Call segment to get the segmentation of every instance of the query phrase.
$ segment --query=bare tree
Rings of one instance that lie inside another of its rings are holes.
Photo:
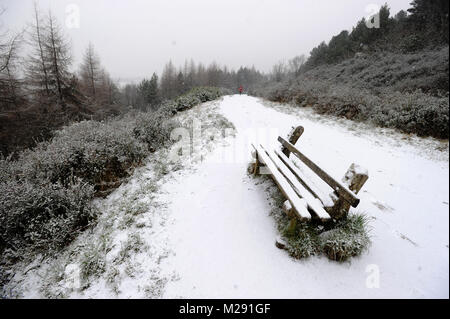
[[[306,56],[302,54],[303,55],[297,56],[295,57],[290,60],[289,61],[289,72],[295,76],[295,77],[299,75],[301,71],[303,65],[305,64],[306,60]]]
[[[71,62],[70,50],[70,46],[61,30],[61,29],[51,11],[49,11],[46,24],[46,32],[43,44],[44,44],[44,59],[49,60],[49,67],[48,72],[50,80],[50,84],[57,96],[59,102],[63,102],[69,85],[71,76],[69,70]]]
[[[95,52],[92,43],[89,44],[84,54],[82,63],[80,69],[81,85],[85,95],[89,96],[95,99],[97,94],[97,90],[100,83],[99,83],[103,78],[103,72],[100,64],[100,60],[98,56]]]
[[[33,50],[31,54],[28,57],[26,68],[27,83],[31,91],[34,95],[50,97],[51,93],[50,86],[49,68],[50,68],[44,49],[44,43],[46,31],[39,13],[36,3],[34,3],[34,20],[29,29],[28,36],[28,42]]]
[[[46,101],[51,102],[55,99],[62,104],[65,96],[72,94],[71,85],[71,76],[69,69],[71,63],[70,48],[69,44],[51,11],[48,14],[43,20],[36,4],[34,6],[34,19],[29,32],[29,41],[32,51],[27,60],[26,71],[27,82],[30,90],[34,96],[38,98],[45,97]]]
[[[22,33],[17,33],[11,36],[7,31],[0,31],[0,107],[2,110],[7,109],[13,106],[17,109],[20,105],[19,101],[23,98],[22,94],[20,93],[21,89],[21,82],[18,76],[19,53],[18,51],[22,41]],[[0,15],[5,11],[1,10]]]
[[[285,78],[286,74],[286,65],[284,61],[280,61],[280,62],[274,65],[272,69],[272,76],[274,81],[279,82],[280,82]]]
[[[99,103],[105,105],[111,105],[115,103],[117,99],[118,91],[117,85],[114,82],[109,74],[105,69],[101,69],[98,88],[97,93],[98,98],[97,98]]]

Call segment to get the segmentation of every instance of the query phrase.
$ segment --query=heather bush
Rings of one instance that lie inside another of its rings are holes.
[[[218,88],[212,87],[198,87],[191,90],[187,93],[175,99],[175,102],[177,111],[182,111],[191,108],[196,105],[205,102],[214,100],[218,98],[224,94],[224,91]]]
[[[422,136],[432,136],[440,138],[449,138],[449,102],[448,98],[440,98],[427,95],[421,92],[417,92],[402,94],[397,92],[385,95],[381,104],[374,105],[372,112],[371,121],[378,125],[386,127],[393,127],[398,129],[407,133],[415,133]]]
[[[170,134],[173,129],[179,126],[179,123],[169,118],[169,114],[171,115],[173,109],[170,104],[166,104],[167,109],[162,109],[153,113],[143,113],[137,118],[135,127],[133,131],[135,137],[140,141],[147,144],[150,151],[154,151],[165,144],[170,141]]]
[[[17,161],[22,164],[19,174],[37,180],[49,179],[53,183],[60,182],[64,185],[68,184],[74,176],[79,177],[95,186],[103,180],[112,180],[126,176],[128,168],[138,164],[146,155],[146,146],[133,135],[134,120],[126,118],[122,120],[115,120],[107,122],[85,121],[68,126],[56,132],[54,137],[51,141],[39,144],[35,149],[23,152]]]
[[[33,181],[27,180],[16,181],[12,180],[0,182],[0,229],[0,254],[2,254],[2,264],[21,258],[26,251],[45,252],[55,250],[62,247],[76,237],[77,233],[85,227],[96,218],[96,210],[92,207],[91,202],[94,191],[92,186],[78,179],[65,186],[60,183],[52,183],[48,180]]]

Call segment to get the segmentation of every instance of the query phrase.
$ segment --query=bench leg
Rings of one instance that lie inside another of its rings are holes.
[[[293,235],[295,234],[295,232],[297,224],[297,219],[296,217],[292,217],[289,222],[287,230],[288,234]]]
[[[361,189],[368,179],[368,171],[353,163],[350,167],[342,180],[343,183],[348,186],[350,190],[357,194],[358,194]],[[338,199],[335,203],[334,206],[328,209],[328,212],[332,218],[337,219],[345,218],[350,210],[351,205],[341,197],[338,197]]]
[[[258,153],[255,151],[256,152],[255,157],[254,169],[253,173],[256,177],[259,173],[259,168],[260,164],[259,160]]]

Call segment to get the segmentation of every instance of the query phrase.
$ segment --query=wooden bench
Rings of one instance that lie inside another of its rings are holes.
[[[368,178],[367,171],[355,164],[351,165],[341,182],[337,181],[294,146],[304,131],[304,127],[300,126],[291,131],[287,140],[281,137],[277,138],[281,145],[281,149],[271,149],[267,146],[252,144],[254,161],[252,169],[254,174],[270,174],[287,200],[283,205],[284,210],[291,218],[292,227],[295,227],[296,220],[305,221],[315,219],[325,222],[333,219],[337,220],[347,216],[350,207],[357,207],[361,200],[356,196]],[[305,169],[309,169],[332,189],[325,192],[316,185],[314,181],[307,177]],[[292,154],[300,160],[306,167],[301,169],[289,158]]]

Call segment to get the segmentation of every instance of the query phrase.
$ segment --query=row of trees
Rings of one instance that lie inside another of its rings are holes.
[[[183,94],[195,87],[204,86],[209,86],[227,88],[235,92],[241,84],[246,90],[250,90],[266,79],[266,76],[254,68],[241,67],[237,71],[228,69],[227,67],[221,67],[216,63],[205,66],[201,63],[197,64],[192,60],[185,62],[183,66],[178,68],[170,61],[165,65],[160,80],[154,72],[150,80],[146,79],[142,80],[138,85],[134,84],[129,84],[125,86],[123,95],[124,99],[124,103],[144,109],[154,108],[164,99],[170,99]]]
[[[337,63],[351,57],[356,53],[362,51],[370,52],[375,51],[412,52],[426,48],[426,47],[448,45],[449,41],[449,32],[448,28],[449,18],[449,4],[447,0],[414,0],[411,4],[412,7],[406,11],[400,11],[395,16],[391,16],[389,8],[387,4],[381,7],[378,13],[379,27],[368,27],[366,18],[361,19],[356,25],[351,32],[343,31],[332,38],[328,44],[323,42],[311,51],[309,59],[305,65],[305,69],[311,69],[322,64],[330,64]]]
[[[117,92],[117,88],[108,74],[100,64],[100,60],[91,43],[87,48],[78,74],[70,71],[72,64],[71,48],[68,40],[51,11],[43,17],[40,13],[36,4],[34,8],[33,20],[24,31],[13,35],[4,30],[0,34],[0,110],[4,111],[24,109],[31,105],[41,105],[45,106],[56,105],[63,109],[69,104],[95,104],[102,105],[114,103]],[[29,52],[27,56],[21,56],[18,50]],[[20,50],[27,45],[29,50]]]

